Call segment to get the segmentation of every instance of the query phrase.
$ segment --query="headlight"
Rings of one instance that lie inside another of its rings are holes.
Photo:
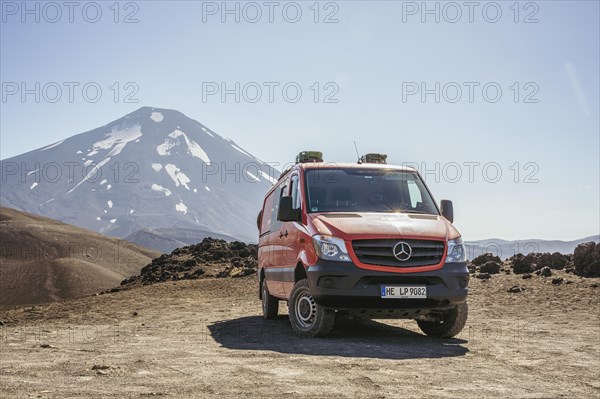
[[[315,250],[319,258],[324,260],[348,262],[350,259],[344,240],[336,237],[323,235],[316,235],[312,237]]]
[[[461,237],[453,240],[448,240],[448,251],[447,256],[445,262],[466,262],[466,251]]]

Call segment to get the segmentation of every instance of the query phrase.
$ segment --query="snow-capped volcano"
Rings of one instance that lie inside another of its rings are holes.
[[[211,231],[249,241],[257,241],[256,218],[265,194],[280,173],[275,169],[254,157],[230,140],[222,137],[198,122],[187,117],[178,111],[144,107],[104,126],[69,138],[54,144],[2,161],[2,184],[0,190],[0,203],[5,206],[41,215],[117,237],[124,237],[142,229],[181,228]]]

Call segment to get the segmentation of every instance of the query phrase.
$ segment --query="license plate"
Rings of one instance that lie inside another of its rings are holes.
[[[427,288],[424,286],[381,286],[381,298],[427,298],[426,292]]]

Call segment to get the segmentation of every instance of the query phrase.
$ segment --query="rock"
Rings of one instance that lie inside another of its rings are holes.
[[[552,275],[552,271],[547,265],[540,270],[540,276],[545,277],[549,277]]]
[[[529,273],[526,273],[522,275],[522,278],[525,279],[529,279],[533,276]]]
[[[589,286],[592,288],[598,288],[600,285],[600,284],[596,283],[592,284]]]
[[[575,270],[573,266],[569,266],[564,269],[566,273],[573,273]]]
[[[568,263],[571,259],[572,255],[565,255],[558,252],[554,252],[551,256],[552,256],[552,263],[550,266],[552,269],[559,270],[563,269]]]
[[[533,257],[527,256],[523,256],[525,255],[519,253],[510,259],[512,269],[515,274],[531,273],[534,270],[532,265],[533,263]]]
[[[470,262],[476,266],[480,266],[486,263],[491,261],[494,262],[501,264],[502,263],[501,259],[497,256],[495,256],[491,253],[486,253],[477,257]]]
[[[467,264],[467,266],[468,269],[470,274],[474,274],[476,271],[476,265],[475,265],[471,263]]]
[[[228,242],[219,239],[205,238],[201,243],[175,249],[171,254],[164,254],[155,259],[149,264],[142,268],[139,276],[133,276],[123,280],[121,286],[146,285],[169,281],[188,280],[209,277],[225,278],[234,277],[242,277],[256,273],[258,264],[257,259],[257,245],[240,242]]]
[[[49,344],[41,344],[40,347],[43,348],[56,348],[53,345]]]
[[[110,366],[102,365],[93,365],[91,369],[94,370],[105,370],[110,368]]]
[[[1,319],[0,322],[0,326],[4,326],[5,324]]]
[[[489,261],[480,266],[480,272],[482,273],[497,274],[500,272],[501,264],[497,262],[493,261]]]
[[[564,279],[560,277],[556,278],[553,278],[551,282],[552,282],[553,285],[561,285],[563,283]]]
[[[478,273],[474,276],[479,279],[486,280],[491,278],[491,275],[488,273]]]
[[[519,293],[525,291],[526,289],[522,287],[516,285],[514,286],[513,286],[507,290],[510,293]]]
[[[131,314],[134,316],[138,316],[138,312],[136,311],[135,311]]]
[[[587,242],[578,245],[575,249],[573,258],[575,273],[583,277],[600,277],[600,244],[596,244],[595,242]]]
[[[574,282],[570,280],[566,280],[565,283],[566,284],[573,284]]]

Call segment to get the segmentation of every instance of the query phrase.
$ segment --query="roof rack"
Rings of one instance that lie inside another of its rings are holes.
[[[387,156],[386,154],[374,153],[369,153],[360,157],[359,162],[360,163],[366,163],[383,164],[387,164]]]
[[[296,159],[296,163],[318,162],[323,162],[323,156],[322,152],[316,151],[302,151],[297,155]]]

